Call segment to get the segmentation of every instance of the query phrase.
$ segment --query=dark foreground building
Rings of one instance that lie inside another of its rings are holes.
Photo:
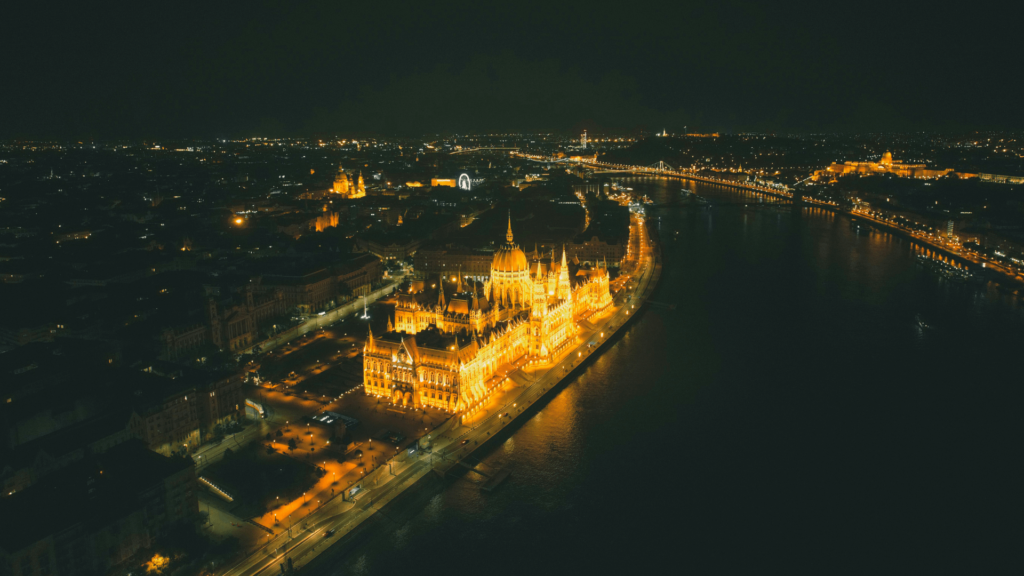
[[[191,459],[166,457],[148,450],[141,441],[132,440],[52,474],[30,488],[0,500],[0,576],[101,574],[132,557],[140,551],[151,547],[176,527],[192,528],[199,515],[194,465]]]

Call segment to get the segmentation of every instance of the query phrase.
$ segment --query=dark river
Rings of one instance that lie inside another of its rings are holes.
[[[689,183],[710,207],[689,202],[678,181],[627,179],[624,184],[648,193],[660,205],[649,217],[662,236],[664,271],[653,301],[676,306],[650,306],[604,354],[493,448],[476,454],[485,462],[514,469],[508,481],[492,494],[482,494],[473,473],[450,483],[405,523],[382,531],[333,564],[333,574],[357,574],[810,573],[1006,573],[1020,570],[1021,486],[1021,386],[1024,379],[1024,305],[993,287],[957,285],[914,262],[921,250],[907,240],[881,232],[857,232],[847,217],[808,208],[799,213],[733,190]]]

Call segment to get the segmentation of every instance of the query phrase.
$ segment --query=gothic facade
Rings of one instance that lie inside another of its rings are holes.
[[[542,258],[534,251],[532,262],[514,242],[510,223],[505,245],[494,254],[489,279],[482,284],[464,281],[461,271],[453,278],[439,277],[436,282],[424,281],[413,282],[397,296],[393,323],[389,319],[388,332],[376,338],[371,332],[364,349],[364,391],[403,406],[435,408],[457,413],[475,407],[502,383],[507,366],[525,356],[533,361],[548,362],[574,342],[577,334],[577,322],[611,305],[607,265],[589,268],[571,265],[563,249],[561,259]]]

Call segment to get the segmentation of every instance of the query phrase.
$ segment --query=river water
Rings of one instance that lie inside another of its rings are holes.
[[[921,250],[907,240],[878,231],[858,232],[846,217],[815,209],[767,206],[773,201],[715,186],[657,179],[625,179],[624,184],[648,193],[659,205],[649,220],[661,234],[665,269],[652,306],[577,378],[478,456],[490,466],[511,466],[513,475],[495,493],[482,494],[473,473],[448,484],[408,521],[374,536],[333,564],[335,574],[485,574],[750,572],[853,573],[990,572],[1019,547],[1020,431],[1024,305],[994,288],[957,285],[914,263]],[[708,202],[695,204],[686,186]]]

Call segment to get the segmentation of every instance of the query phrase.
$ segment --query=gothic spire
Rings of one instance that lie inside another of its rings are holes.
[[[513,235],[511,227],[511,220],[510,211],[509,209],[508,218],[508,228],[506,237],[509,244],[513,243]]]
[[[561,262],[561,266],[558,275],[558,281],[556,294],[559,299],[571,297],[571,287],[567,262],[566,253],[563,245],[563,252]]]
[[[441,308],[445,308],[445,300],[443,288],[443,281],[444,277],[443,274],[439,278],[439,299],[438,303]]]

